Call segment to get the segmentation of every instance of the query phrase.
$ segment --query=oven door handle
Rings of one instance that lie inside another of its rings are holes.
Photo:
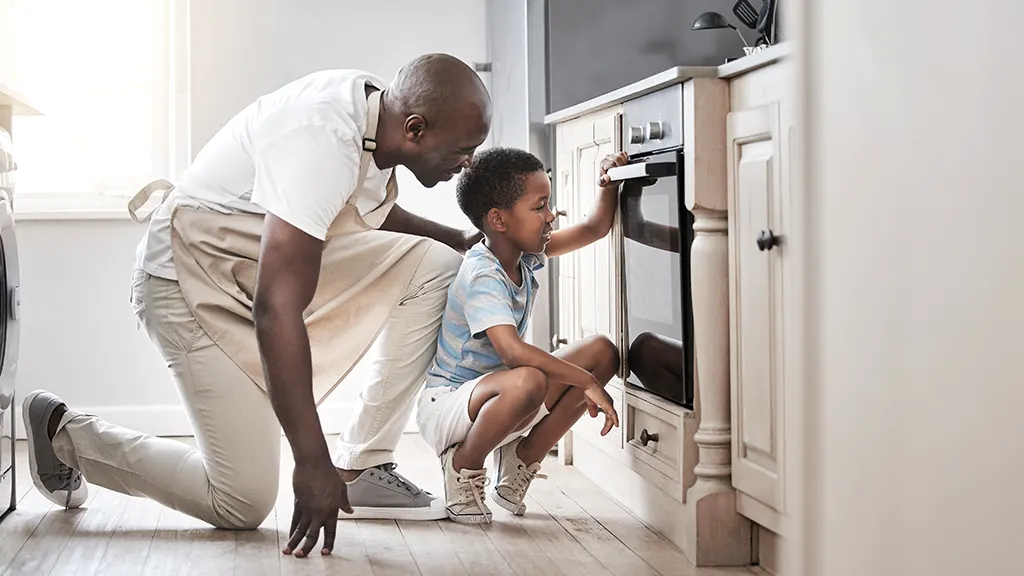
[[[607,173],[610,182],[618,182],[630,180],[645,179],[668,177],[673,177],[677,175],[677,166],[675,162],[639,162],[609,169]]]

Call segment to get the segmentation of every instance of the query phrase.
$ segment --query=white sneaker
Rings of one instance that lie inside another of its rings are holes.
[[[518,457],[516,450],[523,437],[520,437],[498,449],[497,481],[494,490],[491,495],[492,500],[500,506],[515,515],[520,516],[525,513],[526,507],[523,502],[529,486],[536,477],[546,478],[546,476],[537,474],[541,468],[540,463],[528,465]]]
[[[466,524],[473,524],[490,523],[492,514],[484,502],[485,489],[489,482],[486,469],[474,470],[463,469],[456,472],[453,466],[453,456],[458,444],[450,447],[441,455],[442,467],[445,485],[446,509],[448,517],[454,522]]]

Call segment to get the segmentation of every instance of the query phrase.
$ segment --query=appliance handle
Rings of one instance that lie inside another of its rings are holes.
[[[618,182],[630,180],[669,177],[673,177],[677,175],[677,166],[676,162],[639,162],[609,169],[607,175],[610,181],[614,182]]]

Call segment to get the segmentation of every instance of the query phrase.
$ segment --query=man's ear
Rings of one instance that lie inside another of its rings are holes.
[[[503,214],[502,211],[497,208],[491,208],[485,216],[485,221],[494,231],[503,233],[507,231],[508,227]]]
[[[405,135],[406,139],[411,142],[418,142],[422,137],[427,124],[426,120],[423,116],[416,114],[407,117],[404,125]]]

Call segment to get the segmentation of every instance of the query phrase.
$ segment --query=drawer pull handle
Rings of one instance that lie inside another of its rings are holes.
[[[640,440],[641,444],[645,447],[651,442],[657,443],[659,438],[657,433],[650,434],[646,429],[642,429],[640,436]]]
[[[780,237],[776,236],[770,229],[760,231],[756,241],[759,251],[771,250],[774,247],[780,245]]]

